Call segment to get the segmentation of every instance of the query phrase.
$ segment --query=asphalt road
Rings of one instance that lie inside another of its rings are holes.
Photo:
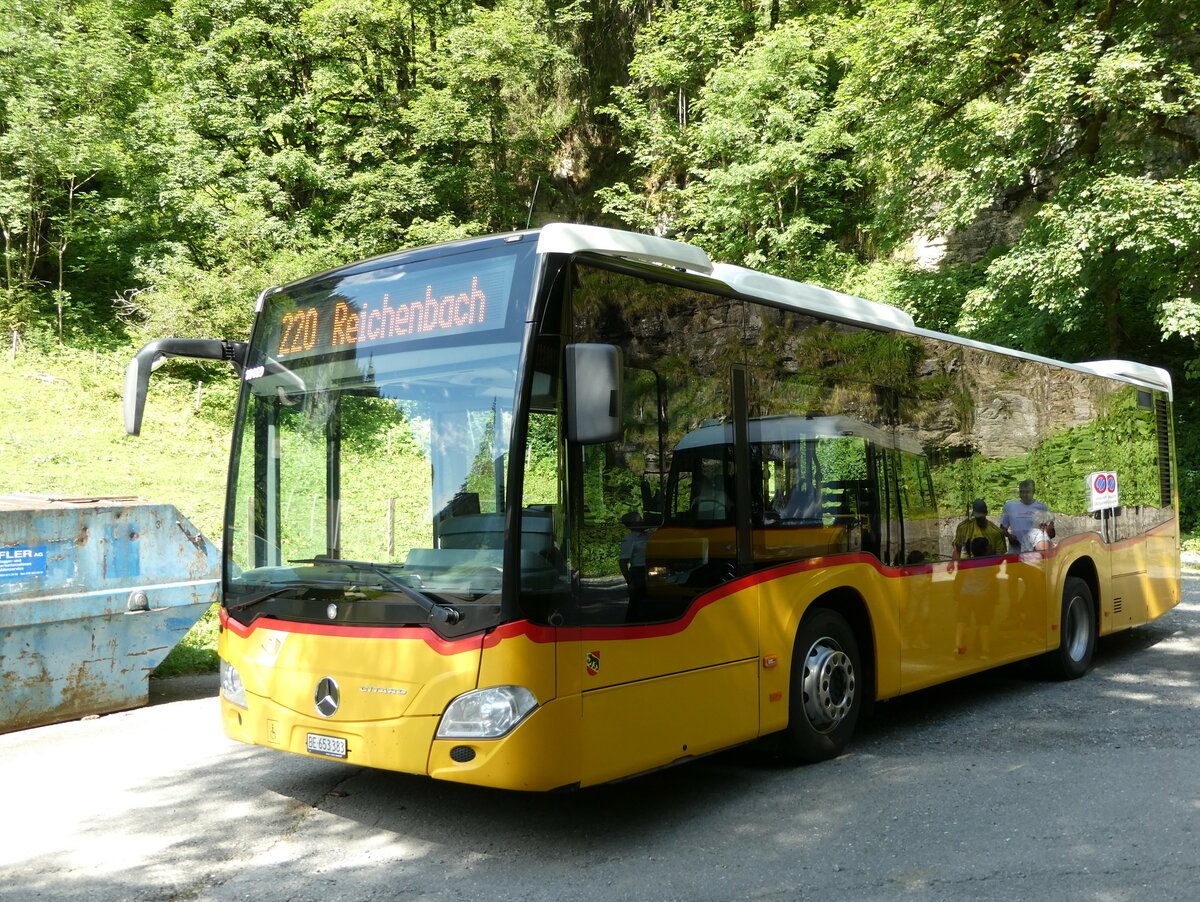
[[[880,706],[846,756],[821,765],[789,770],[754,749],[735,751],[629,782],[576,793],[536,796],[467,788],[235,745],[221,735],[211,678],[154,685],[154,705],[140,710],[0,736],[0,899],[270,900],[451,899],[773,899],[1194,900],[1200,892],[1200,578],[1189,574],[1182,606],[1153,624],[1099,643],[1095,670],[1075,683],[1042,682],[1024,667],[1009,668]]]

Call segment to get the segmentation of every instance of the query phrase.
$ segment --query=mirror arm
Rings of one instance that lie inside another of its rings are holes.
[[[166,338],[149,342],[139,349],[127,366],[124,393],[124,416],[126,432],[131,435],[139,435],[150,374],[170,357],[187,357],[204,360],[224,360],[229,362],[240,376],[244,369],[248,343],[221,339],[188,339]]]

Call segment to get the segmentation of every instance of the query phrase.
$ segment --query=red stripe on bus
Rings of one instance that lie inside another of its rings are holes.
[[[452,640],[445,640],[429,627],[372,627],[303,623],[279,620],[272,618],[258,618],[249,626],[243,625],[229,616],[223,607],[219,613],[221,624],[244,639],[260,627],[289,633],[349,638],[359,638],[389,640],[417,640],[425,642],[435,652],[447,656],[480,649],[484,639],[483,634]]]
[[[959,569],[996,567],[1005,562],[1019,562],[1022,554],[1014,553],[982,559],[966,559],[955,562],[943,561],[897,567],[887,566],[871,553],[859,552],[830,556],[814,557],[764,569],[732,581],[699,596],[683,617],[674,621],[642,625],[598,626],[558,630],[558,641],[577,639],[584,641],[660,638],[686,630],[702,608],[752,587],[807,571],[860,564],[868,565],[884,578],[893,579],[932,573],[936,570],[946,570],[952,562]],[[534,642],[555,641],[553,629],[529,626],[530,630],[515,630],[514,635],[525,634]],[[1088,535],[1066,538],[1051,550],[1036,553],[1045,558],[1056,557],[1062,548],[1084,541]],[[484,641],[488,648],[502,637],[493,638],[494,634]],[[514,628],[520,624],[508,624]],[[566,633],[575,633],[567,638]]]
[[[552,627],[521,620],[503,624],[486,634],[454,640],[444,640],[429,627],[368,627],[297,623],[270,619],[263,627],[298,634],[393,640],[421,640],[439,654],[448,655],[495,647],[505,640],[521,638],[540,644],[558,642],[661,638],[682,632],[688,628],[699,612],[710,605],[750,588],[778,579],[813,570],[866,564],[886,579],[894,579],[926,574],[945,569],[953,562],[958,569],[994,567],[1006,562],[1019,562],[1022,554],[1014,553],[981,559],[964,559],[956,562],[942,561],[896,567],[887,566],[869,552],[810,558],[764,569],[732,581],[699,596],[682,617],[672,621],[639,625],[572,627]],[[1044,558],[1056,557],[1062,549],[1089,539],[1100,540],[1096,534],[1081,534],[1063,540],[1050,550],[1038,553]],[[247,627],[230,618],[223,607],[220,612],[221,622],[239,636],[247,638],[257,627],[258,621]],[[1146,540],[1148,535],[1173,527],[1173,523],[1157,527],[1145,535],[1115,543],[1107,548],[1127,547]]]

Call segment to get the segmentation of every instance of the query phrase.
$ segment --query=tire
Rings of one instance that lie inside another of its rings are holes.
[[[841,753],[853,735],[862,707],[866,686],[861,682],[864,671],[856,638],[845,619],[834,610],[819,609],[806,614],[798,628],[793,651],[789,705],[789,724],[780,736],[780,747],[783,758],[794,763],[811,763],[833,758]]]
[[[1057,649],[1049,653],[1046,659],[1047,671],[1052,678],[1062,680],[1076,679],[1084,675],[1091,666],[1096,643],[1097,627],[1096,607],[1090,587],[1083,579],[1068,576],[1064,585],[1060,623],[1060,643]]]

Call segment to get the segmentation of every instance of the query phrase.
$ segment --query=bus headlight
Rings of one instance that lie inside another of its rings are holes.
[[[493,739],[502,737],[518,725],[538,704],[536,697],[528,688],[517,686],[498,686],[466,693],[453,700],[445,711],[437,731],[437,738],[468,739]]]
[[[223,659],[220,659],[220,678],[221,696],[231,703],[243,708],[248,707],[245,689],[238,670]]]

